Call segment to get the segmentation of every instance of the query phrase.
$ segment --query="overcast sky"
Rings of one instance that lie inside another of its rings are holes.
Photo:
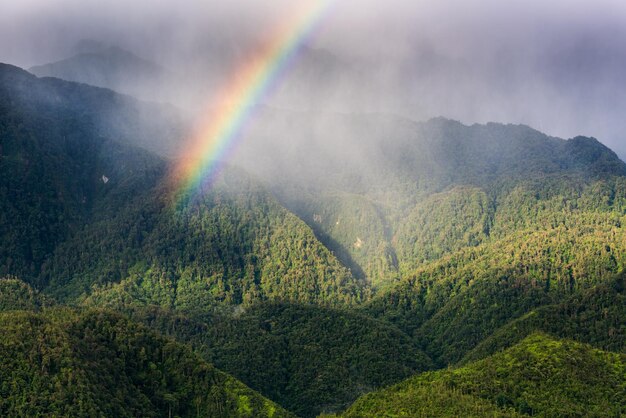
[[[416,119],[440,115],[467,123],[493,121],[528,124],[549,134],[568,138],[580,134],[596,137],[626,158],[626,71],[626,2],[619,0],[574,1],[430,0],[335,0],[331,5],[310,41],[310,46],[330,51],[339,61],[355,64],[367,72],[367,61],[381,74],[381,67],[389,67],[388,75],[399,77],[396,68],[402,67],[404,72],[397,83],[386,80],[390,94],[405,96],[402,104],[377,109],[404,113]],[[246,51],[276,23],[289,18],[294,0],[179,0],[170,2],[142,0],[20,0],[0,2],[0,61],[26,68],[67,57],[79,39],[95,39],[127,48],[168,68],[176,67],[199,56],[203,59],[227,60]],[[401,83],[410,83],[405,92]]]

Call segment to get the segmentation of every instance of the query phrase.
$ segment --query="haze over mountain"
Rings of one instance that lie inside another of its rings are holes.
[[[372,1],[334,0],[299,58],[277,86],[277,94],[267,98],[267,104],[295,109],[389,112],[420,120],[443,115],[469,124],[490,122],[523,123],[555,136],[566,137],[584,135],[597,137],[625,159],[626,149],[623,141],[625,100],[621,92],[626,72],[626,52],[623,47],[625,8],[620,1],[606,0],[594,3],[561,0],[556,2],[518,1],[504,3],[492,1],[450,2],[421,2],[419,8],[407,0],[394,0],[387,5]],[[289,19],[288,1],[278,0],[265,3],[243,0],[221,4],[188,0],[176,7],[166,4],[110,2],[88,6],[73,0],[55,0],[37,8],[28,6],[32,1],[15,3],[7,2],[0,6],[0,61],[29,67],[63,61],[76,55],[75,44],[85,38],[125,49],[176,76],[174,86],[149,82],[154,75],[142,80],[141,86],[132,84],[137,72],[129,71],[116,85],[138,92],[188,108],[202,107],[212,100],[214,92],[253,54],[256,46],[278,22]],[[113,68],[89,74],[91,67],[83,63],[63,73],[74,80],[114,79],[121,75]],[[48,68],[47,75],[62,75]]]
[[[33,67],[29,69],[32,74],[59,78],[112,89],[139,97],[156,99],[163,96],[163,92],[150,98],[150,91],[154,91],[155,86],[166,86],[171,84],[172,75],[168,74],[166,70],[127,51],[115,46],[107,47],[97,44],[89,48],[89,43],[84,42],[78,44],[76,49],[80,51],[77,55],[52,63]]]

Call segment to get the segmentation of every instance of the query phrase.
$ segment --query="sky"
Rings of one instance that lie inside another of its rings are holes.
[[[334,0],[321,19],[306,46],[267,102],[278,107],[395,113],[418,120],[442,115],[468,124],[489,122],[524,123],[548,134],[566,138],[578,135],[594,136],[626,159],[626,37],[626,2],[618,0],[577,1],[573,0],[536,1],[456,0]],[[185,79],[185,85],[177,86],[178,91],[205,92],[221,82],[273,27],[290,18],[295,2],[286,0],[233,0],[227,1],[193,0],[163,1],[139,0],[24,0],[0,2],[0,61],[27,68],[72,56],[79,39],[94,39],[109,45],[118,45],[160,65]],[[180,99],[183,106],[191,102]]]

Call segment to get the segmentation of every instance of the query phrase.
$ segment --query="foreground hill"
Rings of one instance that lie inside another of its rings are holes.
[[[299,416],[310,417],[322,413],[342,410],[364,393],[395,383],[418,372],[433,369],[433,363],[420,349],[415,341],[393,326],[347,310],[289,303],[271,303],[255,304],[231,313],[225,311],[199,315],[181,310],[115,301],[106,304],[95,295],[83,303],[88,310],[94,304],[123,311],[134,320],[190,346],[206,361],[236,377],[250,387]],[[54,305],[52,300],[16,278],[0,279],[0,311],[13,311],[21,309],[37,311]]]
[[[362,397],[341,416],[348,417],[435,416],[517,416],[619,416],[626,412],[626,356],[593,349],[586,345],[564,340],[555,340],[540,334],[534,334],[513,347],[485,359],[459,368],[421,374],[389,388]]]
[[[190,344],[207,360],[299,416],[310,417],[322,413],[342,410],[364,393],[399,381],[415,373],[431,369],[433,364],[412,339],[393,326],[347,310],[332,309],[316,306],[279,303],[265,303],[250,306],[232,315],[216,314],[202,320],[155,307],[127,310],[132,318],[179,340]]]
[[[614,352],[626,353],[626,274],[622,273],[607,282],[582,292],[578,293],[555,304],[541,307],[515,319],[493,333],[464,356],[462,363],[474,361],[495,353],[520,341],[530,334],[540,331],[553,335],[590,344],[597,348]]]
[[[62,307],[39,313],[24,311],[0,312],[0,413],[4,416],[151,416],[279,417],[291,415],[233,378],[215,369],[184,346],[159,336],[117,314],[100,311],[76,312]]]

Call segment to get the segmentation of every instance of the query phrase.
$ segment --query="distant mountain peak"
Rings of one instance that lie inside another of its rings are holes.
[[[92,39],[82,39],[76,43],[72,50],[73,54],[90,53],[99,52],[107,48],[108,45],[100,41]]]
[[[141,57],[132,52],[118,46],[108,46],[96,43],[92,45],[88,41],[86,45],[77,49],[77,54],[51,63],[31,67],[29,71],[39,77],[53,77],[110,89],[142,98],[154,100],[158,90],[153,87],[167,85],[165,80],[172,75],[159,65]]]

